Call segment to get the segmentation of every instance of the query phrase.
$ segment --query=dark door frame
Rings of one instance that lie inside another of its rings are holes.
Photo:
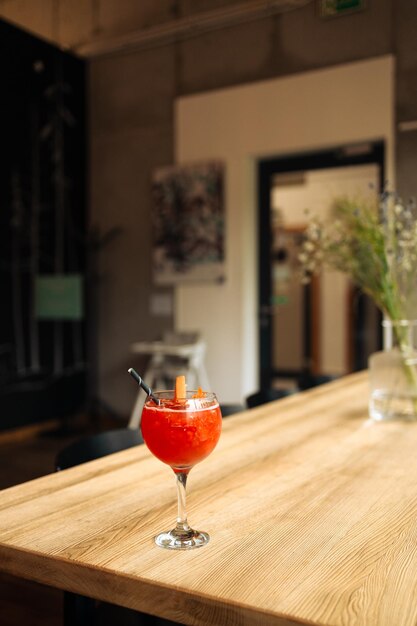
[[[260,379],[259,383],[261,389],[270,388],[272,376],[272,346],[271,301],[272,287],[271,264],[272,231],[271,214],[271,185],[274,174],[336,168],[356,165],[375,164],[379,166],[379,187],[382,192],[385,179],[385,144],[383,140],[379,140],[350,145],[340,146],[318,151],[294,154],[258,160],[258,192],[259,280],[258,310]],[[364,322],[363,307],[359,298],[357,302],[356,330],[354,339],[355,345],[355,355],[354,370],[364,368],[363,355],[363,326]]]

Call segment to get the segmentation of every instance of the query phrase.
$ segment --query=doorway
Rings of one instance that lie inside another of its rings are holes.
[[[340,147],[318,152],[261,160],[258,165],[259,211],[259,308],[260,388],[295,384],[302,379],[323,380],[365,368],[369,354],[379,348],[381,343],[380,316],[370,299],[364,296],[340,273],[326,272],[306,286],[302,286],[297,274],[298,254],[307,220],[305,209],[325,218],[335,198],[345,195],[359,196],[377,194],[382,190],[384,178],[384,143],[379,141]]]

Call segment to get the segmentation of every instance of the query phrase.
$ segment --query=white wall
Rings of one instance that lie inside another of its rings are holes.
[[[178,330],[199,329],[206,338],[208,346],[207,367],[212,387],[223,402],[238,402],[258,387],[257,242],[256,161],[262,157],[309,151],[367,140],[384,139],[387,145],[388,178],[393,181],[393,139],[394,135],[393,90],[394,61],[391,55],[374,59],[262,82],[181,98],[176,101],[176,161],[180,163],[221,158],[226,164],[226,258],[227,280],[223,285],[179,286],[176,291],[175,318]]]

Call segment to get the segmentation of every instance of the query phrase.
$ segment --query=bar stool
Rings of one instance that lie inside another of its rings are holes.
[[[138,342],[131,345],[132,354],[150,355],[150,359],[146,370],[143,376],[144,381],[152,388],[168,389],[173,387],[176,376],[185,375],[188,388],[193,390],[199,386],[208,391],[210,387],[205,365],[206,344],[198,333],[177,333],[171,332],[165,334],[161,341],[147,342]],[[132,411],[128,427],[136,430],[140,424],[142,410],[146,397],[145,393],[139,389],[135,404]]]

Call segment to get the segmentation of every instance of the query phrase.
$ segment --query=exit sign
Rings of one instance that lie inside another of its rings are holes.
[[[352,12],[360,10],[364,8],[366,4],[366,0],[320,0],[319,4],[320,6],[320,12],[322,16],[334,16],[341,15]]]

